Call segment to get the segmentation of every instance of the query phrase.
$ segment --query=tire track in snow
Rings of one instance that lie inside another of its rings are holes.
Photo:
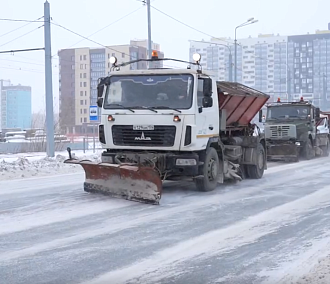
[[[170,207],[150,206],[145,207],[145,205],[121,200],[105,200],[102,206],[98,207],[98,203],[84,207],[83,205],[80,212],[75,212],[75,207],[65,215],[60,213],[61,209],[54,215],[51,209],[50,213],[46,211],[39,213],[42,215],[39,220],[32,213],[30,219],[26,219],[22,218],[18,224],[16,220],[9,217],[7,223],[3,222],[5,229],[0,231],[0,235],[7,233],[17,232],[64,221],[74,218],[82,217],[103,212],[109,211],[113,209],[130,208],[129,213],[134,216],[135,214],[134,210],[139,210],[143,209],[133,220],[125,216],[112,218],[111,216],[107,216],[108,221],[103,222],[101,227],[84,232],[76,235],[56,239],[36,245],[30,248],[24,249],[18,252],[10,253],[6,253],[3,259],[7,260],[31,254],[35,254],[42,251],[53,249],[59,246],[65,246],[71,243],[79,242],[85,239],[93,238],[101,235],[112,234],[138,226],[147,223],[152,223],[163,218],[168,218],[173,215],[185,212],[202,207],[220,204],[224,205],[234,203],[245,198],[259,198],[258,191],[266,193],[264,186],[257,191],[255,187],[251,187],[250,189],[244,188],[239,191],[229,191],[224,194],[219,193],[206,196],[202,199],[194,197],[192,202],[190,197],[183,205],[178,204]],[[318,169],[314,169],[304,176],[306,178],[311,175],[314,175],[314,171],[318,171]],[[275,180],[273,186],[284,181]],[[287,180],[296,180],[291,175]],[[112,205],[109,209],[107,206],[108,203]],[[307,181],[299,181],[303,184]],[[251,193],[255,195],[250,196]]]
[[[294,201],[260,213],[240,222],[234,224],[226,228],[212,231],[192,239],[180,242],[172,247],[161,250],[157,252],[151,257],[147,259],[141,260],[125,268],[110,272],[92,281],[82,282],[85,284],[97,284],[114,283],[118,282],[123,283],[138,279],[140,283],[148,283],[152,278],[152,282],[156,282],[166,278],[174,276],[181,271],[176,271],[176,266],[181,263],[193,259],[199,259],[202,263],[204,258],[209,258],[218,254],[223,254],[237,249],[242,246],[255,242],[262,237],[272,233],[284,226],[298,221],[306,212],[316,210],[330,206],[330,186],[326,186],[318,191]],[[281,216],[281,219],[274,219],[274,216]]]

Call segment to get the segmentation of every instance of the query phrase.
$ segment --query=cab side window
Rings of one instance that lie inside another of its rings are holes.
[[[203,105],[202,100],[203,102],[203,88],[204,80],[200,78],[198,79],[197,94],[197,101],[198,107],[202,107]]]

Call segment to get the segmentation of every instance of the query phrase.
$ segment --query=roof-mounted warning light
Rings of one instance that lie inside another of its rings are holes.
[[[304,98],[302,96],[300,99],[300,102],[304,102]]]
[[[151,58],[154,59],[158,59],[158,52],[154,50],[153,52],[152,50]]]
[[[279,97],[277,100],[277,103],[280,103],[281,101]]]
[[[201,59],[201,55],[199,53],[195,53],[194,55],[193,53],[193,60],[198,64],[199,64]]]

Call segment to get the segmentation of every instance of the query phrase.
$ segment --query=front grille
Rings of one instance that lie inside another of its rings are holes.
[[[289,125],[285,126],[284,125],[280,125],[278,126],[270,126],[270,138],[277,138],[284,137],[288,137],[289,135],[290,126]]]
[[[113,144],[119,146],[141,146],[164,147],[169,147],[173,146],[175,141],[176,127],[174,126],[163,126],[165,125],[158,126],[154,126],[154,130],[133,130],[133,125],[112,125],[112,130]]]

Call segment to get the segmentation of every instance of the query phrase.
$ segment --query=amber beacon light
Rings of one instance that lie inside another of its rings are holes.
[[[152,50],[152,57],[151,55],[152,59],[158,59],[158,52],[154,50],[153,52]]]

